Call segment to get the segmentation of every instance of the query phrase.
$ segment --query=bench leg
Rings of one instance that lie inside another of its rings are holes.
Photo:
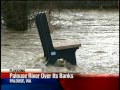
[[[64,59],[72,65],[76,65],[76,59],[75,52],[70,53],[69,55],[64,57]]]
[[[57,60],[57,58],[55,57],[51,57],[53,58],[49,58],[47,63],[46,66],[50,65],[54,65]]]
[[[70,54],[70,58],[67,60],[69,61],[71,65],[76,65],[76,60],[75,51],[71,56]]]

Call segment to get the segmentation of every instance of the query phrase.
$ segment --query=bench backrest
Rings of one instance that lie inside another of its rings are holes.
[[[36,16],[36,23],[39,35],[40,39],[42,43],[42,48],[43,46],[44,53],[47,52],[45,43],[43,42],[45,41],[44,38],[44,37],[41,30],[41,26],[40,22],[39,22],[41,18],[39,17],[41,17],[41,13],[38,13]]]
[[[41,39],[41,42],[43,47],[44,53],[50,54],[52,54],[50,53],[55,51],[53,45],[52,40],[50,34],[49,28],[46,16],[44,12],[42,13],[43,12],[39,13],[36,15],[36,24],[38,29],[39,35]]]

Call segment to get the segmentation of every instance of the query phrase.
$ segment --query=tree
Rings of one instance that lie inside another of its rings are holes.
[[[27,16],[28,18],[27,3],[24,1],[2,1],[2,6],[1,4],[2,8],[2,13],[5,15],[3,17],[6,24],[7,28],[12,28],[16,30],[23,31],[27,30],[28,28],[28,20]]]

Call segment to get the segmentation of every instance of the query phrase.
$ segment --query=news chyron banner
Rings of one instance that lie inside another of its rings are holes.
[[[55,73],[45,73],[40,70],[42,69],[2,69],[1,72],[1,90],[119,90],[119,75],[117,74],[86,74],[68,73],[61,73],[63,72]]]
[[[41,72],[41,69],[3,69],[0,71],[2,71],[1,75],[2,83],[2,90],[65,90],[62,87],[59,79],[68,78],[73,79],[73,74],[67,73],[45,73]]]

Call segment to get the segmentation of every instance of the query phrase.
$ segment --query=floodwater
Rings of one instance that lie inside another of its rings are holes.
[[[53,19],[52,19],[51,23],[55,26],[53,33],[51,33],[53,43],[58,42],[63,42],[66,40],[73,40],[79,43],[81,43],[81,47],[76,51],[77,66],[72,69],[73,67],[71,66],[67,63],[61,63],[64,65],[59,65],[60,61],[59,63],[58,61],[56,65],[47,67],[45,66],[46,62],[44,57],[43,56],[43,51],[39,37],[36,26],[33,24],[32,28],[31,28],[27,31],[23,32],[19,32],[12,30],[8,30],[4,27],[2,27],[1,34],[1,68],[4,69],[13,68],[26,69],[32,69],[37,68],[35,69],[40,69],[45,72],[69,72],[90,73],[106,73],[108,74],[119,73],[119,11],[117,10],[82,10],[78,9],[80,10],[65,10],[68,12],[60,11],[58,14],[58,11],[54,11],[52,14]]]

